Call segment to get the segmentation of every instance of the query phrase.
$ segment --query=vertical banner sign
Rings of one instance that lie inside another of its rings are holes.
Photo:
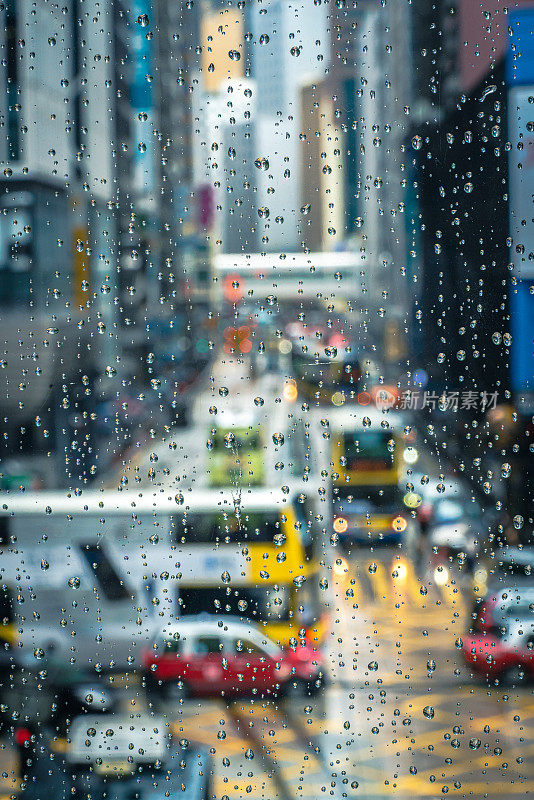
[[[508,133],[510,145],[508,164],[509,170],[509,203],[511,250],[510,256],[517,282],[510,285],[510,329],[512,336],[510,367],[512,389],[526,400],[525,393],[531,395],[534,390],[534,296],[531,292],[534,281],[534,8],[531,6],[512,11],[509,16],[509,45],[506,58]]]
[[[154,193],[155,188],[155,149],[153,132],[154,128],[154,104],[153,89],[154,73],[153,40],[146,35],[152,30],[155,23],[152,13],[152,6],[150,0],[131,0],[131,44],[133,64],[132,77],[130,88],[130,103],[133,115],[132,134],[133,139],[132,146],[134,161],[134,186],[137,193],[142,195]]]

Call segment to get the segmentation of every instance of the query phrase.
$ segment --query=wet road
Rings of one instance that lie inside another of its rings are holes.
[[[330,684],[320,698],[294,697],[276,702],[190,699],[181,704],[171,701],[153,709],[165,714],[181,747],[192,752],[199,743],[210,749],[213,769],[212,796],[218,800],[278,798],[285,800],[325,797],[427,799],[449,796],[459,798],[527,797],[534,793],[534,699],[532,686],[509,689],[490,687],[472,678],[464,666],[456,643],[466,628],[467,591],[461,577],[442,586],[435,585],[433,571],[420,575],[411,560],[385,549],[378,552],[334,553],[329,594],[331,625],[326,647],[329,654]],[[0,743],[0,799],[18,795],[19,781],[13,753],[7,743]],[[145,713],[149,704],[136,675],[131,675],[120,689],[122,712]],[[69,745],[63,739],[52,745],[58,755]]]
[[[190,700],[171,714],[176,735],[206,744],[212,751],[214,771],[214,798],[316,798],[320,796],[366,798],[435,798],[449,795],[458,798],[525,797],[534,792],[534,699],[531,686],[508,690],[486,686],[469,676],[456,643],[465,629],[466,604],[460,587],[452,583],[439,587],[425,576],[420,576],[410,559],[397,560],[391,551],[346,556],[332,594],[332,622],[329,640],[331,683],[321,698],[292,698],[277,704],[247,701],[232,702]]]

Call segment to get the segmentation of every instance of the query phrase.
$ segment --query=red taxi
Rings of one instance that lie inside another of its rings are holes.
[[[181,681],[184,693],[206,696],[264,694],[278,695],[298,686],[310,694],[318,693],[323,684],[323,659],[321,653],[308,644],[296,646],[283,651],[252,624],[228,617],[201,616],[184,618],[163,628],[155,637],[150,648],[144,649],[143,658],[147,687],[164,692]]]
[[[488,629],[479,630],[464,637],[462,645],[464,659],[468,667],[478,675],[510,685],[515,684],[525,679],[534,679],[534,620],[530,618],[507,619],[501,628],[493,626]]]

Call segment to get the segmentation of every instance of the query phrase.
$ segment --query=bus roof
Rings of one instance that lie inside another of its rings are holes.
[[[221,489],[199,490],[174,490],[165,489],[158,492],[110,491],[83,491],[78,497],[72,492],[0,492],[0,516],[27,514],[53,515],[60,514],[164,514],[180,513],[185,510],[196,511],[229,510],[239,505],[244,511],[259,511],[289,504],[292,500],[296,490],[286,495],[278,488],[242,488],[238,496],[237,490],[226,487]],[[310,493],[307,485],[305,492]]]
[[[362,406],[345,404],[343,407],[325,409],[324,418],[328,420],[331,431],[352,431],[366,429],[373,431],[385,429],[397,432],[401,430],[405,424],[404,416],[398,410],[390,409],[382,411],[373,405]],[[388,423],[384,428],[382,423]]]

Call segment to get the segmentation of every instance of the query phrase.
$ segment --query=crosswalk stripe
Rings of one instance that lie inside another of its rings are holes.
[[[369,580],[374,594],[374,599],[383,604],[387,603],[390,598],[390,583],[386,577],[385,570],[382,564],[373,562],[368,562],[367,567],[370,576]]]

